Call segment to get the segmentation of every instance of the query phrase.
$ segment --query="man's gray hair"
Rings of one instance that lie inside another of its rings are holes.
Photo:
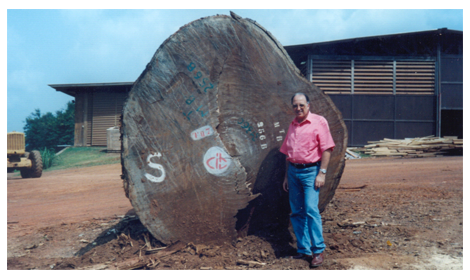
[[[293,100],[295,97],[295,96],[299,95],[303,95],[305,98],[307,102],[308,105],[309,103],[309,98],[305,93],[297,92],[299,93],[295,93],[292,97],[291,100],[291,104],[293,104]]]

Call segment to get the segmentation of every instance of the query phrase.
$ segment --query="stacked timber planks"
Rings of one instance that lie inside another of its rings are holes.
[[[373,156],[388,156],[411,157],[431,157],[451,153],[461,153],[463,149],[463,139],[459,139],[455,136],[447,136],[441,137],[427,136],[425,137],[398,139],[390,139],[386,138],[379,141],[368,141],[368,145],[365,145],[364,148],[359,148],[355,150]]]

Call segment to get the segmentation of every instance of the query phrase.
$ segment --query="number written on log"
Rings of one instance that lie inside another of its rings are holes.
[[[211,126],[207,125],[199,128],[195,130],[190,133],[190,137],[194,140],[199,140],[209,136],[213,135],[213,130]]]
[[[223,175],[227,171],[231,164],[232,160],[230,156],[220,147],[214,146],[209,149],[205,154],[203,160],[204,165],[206,169],[210,174],[217,175]]]
[[[162,156],[161,153],[156,153],[148,155],[147,159],[147,163],[150,168],[156,169],[161,171],[161,175],[160,176],[156,176],[146,173],[145,172],[145,176],[149,181],[153,182],[158,183],[162,182],[165,178],[165,171],[162,165],[152,162],[151,161],[152,158],[156,157],[160,158]]]
[[[214,87],[214,86],[210,81],[208,78],[203,77],[203,75],[200,71],[196,71],[194,76],[191,76],[195,79],[198,80],[202,78],[202,80],[196,83],[201,87],[206,94],[208,89],[213,89]],[[188,71],[191,72],[194,70],[195,70],[196,66],[192,61],[187,67]]]
[[[256,140],[259,136],[259,134],[258,133],[254,131],[253,127],[246,121],[242,118],[241,117],[238,121],[238,123],[244,130],[245,128],[245,132],[251,136],[252,136],[252,141],[256,141]]]
[[[208,78],[204,77],[202,73],[199,71],[192,72],[196,69],[196,65],[192,62],[186,66],[188,71],[194,73],[190,75],[193,79],[197,80],[196,84],[202,87],[204,93],[207,93],[208,88],[209,89],[213,89],[214,85],[212,84]],[[205,112],[201,109],[203,105],[201,105],[195,110],[200,113],[201,117],[205,117],[208,113],[208,111]],[[192,95],[187,99],[185,100],[186,104],[190,105],[195,101],[196,97]],[[190,122],[190,116],[194,111],[190,109],[190,111],[186,113],[184,111],[183,114]]]
[[[260,134],[265,132],[264,128],[261,128],[265,125],[264,124],[263,122],[259,122],[257,123],[258,129],[258,131]],[[267,144],[265,143],[263,144],[261,144],[261,149],[265,149],[267,148]],[[262,135],[258,138],[261,140],[265,140],[266,138],[266,136],[264,135]]]

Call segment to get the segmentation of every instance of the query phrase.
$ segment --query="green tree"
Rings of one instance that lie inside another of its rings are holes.
[[[65,109],[57,111],[55,115],[49,112],[45,114],[41,114],[40,110],[36,109],[31,115],[26,118],[24,129],[25,135],[26,150],[41,149],[47,148],[50,149],[56,149],[58,145],[73,145],[74,137],[74,103],[70,101],[67,104]]]

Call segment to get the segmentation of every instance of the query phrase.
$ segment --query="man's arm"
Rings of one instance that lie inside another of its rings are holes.
[[[284,179],[283,184],[283,188],[285,192],[288,192],[288,181],[287,176],[288,166],[289,168],[288,163],[288,162],[286,159],[286,170]]]
[[[324,151],[322,155],[320,169],[327,169],[330,159],[332,150],[331,148],[329,149]],[[325,183],[325,180],[326,174],[319,172],[319,173],[316,178],[315,183],[315,189],[317,189],[323,187]]]

